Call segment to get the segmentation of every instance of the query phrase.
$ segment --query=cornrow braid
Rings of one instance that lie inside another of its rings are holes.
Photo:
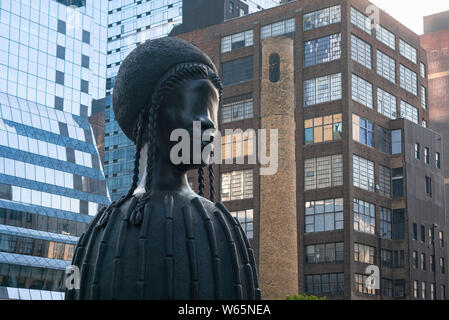
[[[208,167],[209,175],[209,182],[210,196],[210,200],[211,202],[215,202],[215,193],[214,178],[213,159],[214,153],[212,150],[210,155],[211,159],[211,162]]]
[[[213,71],[203,64],[197,63],[186,63],[178,65],[173,68],[165,75],[161,78],[154,91],[150,104],[147,108],[148,120],[147,130],[149,146],[147,153],[147,171],[144,195],[140,198],[133,213],[135,224],[139,224],[142,220],[143,214],[143,209],[150,197],[152,189],[153,179],[153,166],[156,153],[157,122],[159,109],[167,95],[177,87],[189,80],[202,79],[210,79],[217,88],[221,96],[222,87],[220,79]]]
[[[205,190],[204,181],[204,171],[202,167],[199,167],[198,172],[198,182],[199,186],[198,189],[198,195],[202,196],[203,198],[204,194],[204,188]]]

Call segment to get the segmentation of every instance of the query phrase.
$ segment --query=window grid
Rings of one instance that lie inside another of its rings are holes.
[[[356,36],[352,34],[351,35],[351,59],[359,63],[369,69],[373,68],[372,67],[372,53],[371,45]]]
[[[426,79],[427,75],[426,77],[426,65],[422,62],[420,62],[420,74],[422,78]]]
[[[412,62],[416,64],[417,62],[417,50],[412,46],[403,40],[401,39],[399,39],[399,50],[400,54]]]
[[[374,162],[368,160],[357,156],[353,154],[353,182],[354,186],[374,193]]]
[[[222,160],[227,159],[236,158],[253,155],[255,151],[254,146],[255,131],[250,129],[249,129],[244,132],[241,131],[236,133],[222,136],[222,142],[221,146],[222,150],[221,154],[222,156]]]
[[[304,133],[305,141],[306,145],[331,141],[338,140],[342,139],[342,113],[327,116],[314,118],[310,119],[304,121],[305,135]]]
[[[337,230],[341,230],[344,228],[343,201],[342,197],[337,199],[331,199],[316,201],[305,202],[305,233],[325,232],[330,231]]]
[[[372,34],[371,27],[371,20],[362,13],[356,9],[352,7],[351,8],[351,13],[350,20],[351,18],[351,23],[362,30],[371,35]]]
[[[386,239],[392,239],[392,214],[391,210],[387,208],[381,207],[380,210],[380,237]]]
[[[417,74],[411,70],[401,64],[400,65],[400,87],[405,90],[415,95],[416,97],[417,93],[417,89],[418,85],[417,78]]]
[[[337,33],[332,35],[308,41],[304,43],[304,66],[307,67],[340,59],[341,55],[341,33]]]
[[[309,275],[305,275],[306,293],[315,295],[328,294],[332,294],[342,292],[344,291],[344,273],[332,273],[330,274],[323,274]]]
[[[343,181],[343,176],[342,155],[335,155],[329,156],[309,159],[305,160],[304,168],[305,170],[305,190],[319,189],[333,187],[342,185]]]
[[[253,30],[250,30],[246,31],[234,34],[228,36],[222,37],[221,42],[221,52],[224,53],[240,48],[251,46],[253,45]]]
[[[355,274],[355,281],[357,293],[358,292],[362,294],[372,295],[376,295],[376,289],[372,288],[373,289],[368,289],[367,285],[366,287],[366,282],[368,278],[368,276],[367,275],[359,274]]]
[[[227,123],[240,120],[252,118],[253,116],[253,99],[250,99],[241,101],[224,105],[221,109],[222,111],[222,120],[221,118],[222,123]]]
[[[391,169],[383,166],[379,165],[379,194],[386,197],[391,197]]]
[[[352,74],[352,99],[357,102],[367,107],[372,109],[373,107],[373,99],[372,84],[368,82],[354,74]]]
[[[336,74],[334,74],[322,77],[306,80],[304,83],[304,105],[305,107],[326,102],[335,101],[341,99],[342,95],[341,72]]]
[[[381,25],[377,24],[376,27],[376,38],[383,43],[389,47],[394,50],[396,49],[395,44],[395,36],[394,34],[383,27]]]
[[[394,59],[385,54],[381,51],[377,49],[377,74],[390,81],[393,83],[396,83],[396,63]]]
[[[378,112],[381,114],[393,120],[397,118],[397,100],[396,96],[393,95],[381,89],[382,88],[377,88],[377,92]]]
[[[318,244],[306,246],[306,263],[311,264],[326,263],[330,263],[335,262],[344,261],[344,242],[338,242],[336,243],[332,243]]]
[[[337,23],[341,21],[341,9],[340,5],[335,6],[316,11],[311,12],[304,15],[304,31],[312,30],[321,27],[331,24]]]
[[[249,169],[250,170],[234,171],[226,173],[222,173],[221,178],[221,197],[222,201],[227,201],[247,199],[253,198],[253,170]]]
[[[376,205],[354,198],[354,230],[360,232],[371,234],[375,234],[376,218]]]
[[[401,118],[404,118],[417,124],[418,124],[418,109],[415,107],[402,100],[401,101],[400,106],[401,114]]]
[[[353,114],[353,139],[358,142],[367,145],[371,147],[374,147],[374,126],[373,122],[370,121],[358,116],[359,115]]]
[[[423,86],[421,86],[421,106],[423,109],[427,109],[427,91],[425,87]]]
[[[230,212],[232,216],[238,219],[242,227],[248,238],[248,239],[252,239],[253,237],[253,209],[245,209],[247,210],[242,210]]]
[[[375,249],[374,247],[358,243],[354,243],[354,261],[357,262],[368,264],[374,264],[375,262]]]
[[[286,34],[293,33],[295,30],[295,18],[285,20],[264,26],[262,26],[261,31],[261,40],[265,39],[265,38],[278,36]]]

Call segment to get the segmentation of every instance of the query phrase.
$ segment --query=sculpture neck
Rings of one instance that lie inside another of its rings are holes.
[[[169,159],[164,159],[159,152],[154,158],[152,174],[152,193],[167,192],[192,192],[188,183],[186,171],[180,170],[170,163]],[[149,145],[147,142],[141,149],[141,169],[140,167],[141,178],[138,186],[133,194],[138,195],[145,193],[145,186],[148,178],[147,171],[147,156]]]

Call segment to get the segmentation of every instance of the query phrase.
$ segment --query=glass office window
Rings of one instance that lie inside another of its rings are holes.
[[[375,247],[370,246],[358,243],[354,243],[354,261],[357,262],[368,264],[374,264],[375,262]]]
[[[224,201],[240,200],[253,198],[253,170],[243,170],[239,171],[234,171],[221,174],[221,200]]]
[[[381,114],[393,120],[397,118],[397,100],[396,96],[393,95],[381,89],[382,88],[377,88],[377,92],[378,112]]]
[[[261,40],[265,39],[265,38],[278,36],[286,34],[293,33],[295,29],[295,18],[285,20],[281,21],[271,24],[267,25],[261,27]]]
[[[341,21],[341,9],[340,4],[336,6],[330,7],[316,11],[311,12],[304,15],[304,31],[312,30],[321,27],[332,24],[337,23]]]
[[[246,81],[253,79],[253,55],[245,57],[222,63],[222,75],[223,85],[230,85]]]
[[[374,204],[370,203],[354,198],[353,204],[354,208],[354,230],[360,232],[371,234],[375,234],[376,220],[376,207]]]
[[[366,16],[355,8],[351,7],[350,17],[351,23],[360,29],[371,35],[371,22],[370,18]]]
[[[373,122],[370,121],[359,116],[355,114],[353,114],[353,139],[358,142],[367,145],[371,147],[374,147],[374,126]]]
[[[358,156],[353,155],[353,186],[369,191],[374,192],[374,162],[368,160]]]
[[[304,168],[305,172],[305,190],[319,189],[333,187],[342,185],[343,181],[343,176],[342,155],[333,155],[324,157],[308,159],[305,160]]]
[[[395,35],[391,32],[389,31],[385,28],[378,24],[376,26],[376,38],[383,43],[392,49],[395,50]]]
[[[336,73],[338,74],[334,74],[322,77],[306,80],[304,83],[304,105],[305,107],[317,104],[333,101],[340,100],[342,96],[341,73]]]
[[[338,242],[336,243],[330,243],[310,245],[305,247],[306,255],[306,263],[310,264],[339,262],[344,261],[344,242]]]
[[[399,39],[399,50],[400,54],[409,60],[414,63],[417,63],[417,50],[412,46],[403,40],[401,39]]]
[[[240,48],[251,46],[253,45],[253,30],[250,30],[246,31],[234,34],[228,36],[222,37],[221,42],[221,52],[224,53]]]
[[[304,42],[304,66],[307,67],[336,60],[340,59],[341,53],[341,33],[335,34],[312,40]]]
[[[352,79],[351,83],[352,91],[352,99],[357,102],[369,108],[373,108],[373,97],[372,84],[358,76],[354,74],[352,74]]]
[[[372,62],[371,45],[356,36],[352,34],[351,35],[351,58],[355,61],[369,69],[373,68],[372,67]]]
[[[401,118],[404,118],[409,120],[417,124],[418,124],[418,109],[415,107],[402,100],[401,99],[400,106],[400,111]]]
[[[393,169],[392,170],[392,178],[393,192],[393,196],[394,198],[398,198],[403,196],[403,168],[395,168]]]
[[[305,202],[305,233],[325,232],[329,231],[338,230],[342,230],[344,226],[343,209],[343,198],[337,199],[331,199],[315,201]]]
[[[306,145],[310,144],[340,140],[342,137],[342,114],[340,113],[322,117],[318,117],[310,119],[304,121],[304,128],[305,143]]]
[[[391,169],[383,166],[379,164],[379,194],[386,197],[391,197]]]
[[[393,83],[396,83],[396,63],[394,59],[385,54],[381,51],[377,49],[377,74],[390,81]]]
[[[246,100],[240,101],[234,103],[226,104],[221,108],[222,116],[221,120],[223,124],[235,121],[252,118],[253,116],[253,99]]]
[[[417,74],[411,70],[401,64],[400,65],[400,87],[409,92],[415,95],[417,95],[417,90],[418,85],[417,78]]]
[[[363,274],[355,274],[355,283],[357,292],[363,294],[372,295],[376,295],[376,289],[372,288],[368,288],[366,285],[366,282],[368,278],[368,276]]]
[[[330,274],[325,274],[305,275],[305,290],[307,294],[318,295],[332,294],[344,292],[344,273],[332,273]]]
[[[377,129],[378,137],[378,147],[379,151],[384,152],[382,153],[390,154],[391,150],[391,134],[389,130],[384,128],[380,126],[378,126],[378,131]]]
[[[383,267],[392,268],[393,265],[392,252],[391,250],[382,249],[381,252],[381,263]]]
[[[392,130],[391,134],[392,152],[393,155],[400,154],[402,153],[402,130],[400,129],[396,129],[398,130]]]

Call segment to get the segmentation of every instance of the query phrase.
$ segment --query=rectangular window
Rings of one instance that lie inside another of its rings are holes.
[[[417,225],[416,223],[413,223],[413,240],[418,240],[418,236]]]
[[[395,250],[394,253],[394,268],[403,268],[405,265],[405,254],[404,250]]]
[[[444,235],[443,231],[439,231],[439,235],[440,247],[444,248],[442,247],[446,246],[444,244]]]
[[[434,255],[430,255],[430,260],[429,258],[430,266],[430,270],[431,272],[435,272],[435,257]]]
[[[390,81],[393,83],[396,83],[396,63],[394,59],[385,54],[381,51],[377,49],[377,74]]]
[[[90,44],[90,32],[85,30],[82,30],[82,42],[89,44]]]
[[[59,45],[57,45],[56,56],[59,58],[64,60],[65,58],[65,47],[63,47]]]
[[[393,120],[397,118],[397,98],[389,93],[379,88],[377,88],[377,96],[378,108],[378,112],[387,117]]]
[[[424,270],[425,272],[426,268],[426,255],[423,253],[421,253],[421,270]]]
[[[351,15],[350,20],[351,18],[351,23],[362,30],[371,35],[371,22],[370,18],[366,16],[355,8],[351,7]]]
[[[66,34],[66,22],[58,19],[57,22],[57,32],[64,34]]]
[[[427,196],[432,197],[432,179],[429,177],[425,177],[425,191]]]
[[[382,265],[383,267],[392,268],[393,264],[392,260],[392,251],[388,250],[381,249],[381,257]]]
[[[342,96],[341,73],[321,77],[307,80],[304,83],[304,105],[305,107],[317,104],[333,101],[340,100]]]
[[[303,18],[304,22],[304,31],[312,30],[321,27],[332,24],[337,23],[341,21],[341,9],[340,5],[335,6],[312,12],[305,14]]]
[[[326,231],[341,230],[343,229],[343,198],[333,199],[305,202],[305,233],[326,232]]]
[[[353,185],[358,188],[366,190],[374,193],[374,162],[368,160],[357,156],[353,154]]]
[[[310,264],[339,262],[344,260],[344,242],[337,242],[339,243],[334,243],[318,244],[306,246],[306,263]]]
[[[249,99],[247,100],[239,101],[234,103],[226,104],[221,108],[222,114],[221,122],[224,123],[222,124],[240,120],[252,118],[253,116],[253,99]]]
[[[88,95],[89,89],[89,82],[85,80],[81,79],[81,81],[80,88],[81,92],[87,93]]]
[[[285,20],[264,26],[262,26],[261,31],[261,40],[265,39],[265,38],[278,36],[286,34],[293,33],[295,30],[295,18]]]
[[[254,147],[255,131],[250,129],[249,129],[244,132],[240,130],[241,131],[235,133],[222,136],[222,145],[221,143],[222,153],[221,151],[222,160],[235,158],[239,158],[253,155],[255,152]]]
[[[422,281],[421,284],[421,297],[422,299],[426,299],[426,282]]]
[[[425,243],[426,239],[425,226],[421,225],[420,231],[421,233],[421,242],[424,243]]]
[[[427,121],[423,120],[422,121],[422,126],[425,128],[427,128]]]
[[[358,142],[367,145],[371,147],[374,147],[374,126],[373,122],[358,116],[359,115],[353,114],[353,139]]]
[[[64,73],[57,70],[56,71],[55,80],[57,84],[65,85],[64,84]]]
[[[432,283],[430,285],[430,300],[436,300],[436,296],[435,285],[436,284]]]
[[[418,253],[417,251],[413,251],[412,254],[412,261],[413,267],[414,269],[418,269],[419,267],[419,262]]]
[[[425,87],[423,86],[421,86],[421,105],[423,109],[427,109],[427,91]]]
[[[309,275],[305,275],[305,290],[307,294],[319,295],[340,293],[344,291],[344,273],[334,273],[330,274],[323,274]]]
[[[373,97],[372,84],[354,74],[352,74],[352,99],[357,102],[367,107],[372,109],[373,107]]]
[[[380,210],[380,237],[386,239],[391,239],[392,237],[392,214],[391,210],[387,208],[381,207]]]
[[[399,50],[400,54],[412,62],[416,64],[417,62],[417,50],[412,46],[403,40],[401,39],[399,39]]]
[[[304,42],[304,66],[307,67],[332,61],[340,59],[341,53],[341,34],[337,33],[332,35]]]
[[[417,90],[418,85],[417,78],[417,74],[411,70],[401,64],[400,65],[400,87],[416,96],[418,88]]]
[[[305,143],[307,145],[317,143],[327,142],[336,140],[340,140],[342,137],[342,113],[327,116],[314,118],[310,119],[304,121],[304,131]]]
[[[372,67],[372,64],[371,45],[356,36],[352,34],[351,35],[351,59],[359,63],[369,69],[373,68]]]
[[[253,198],[253,170],[234,171],[221,174],[221,197],[222,201],[229,201],[236,200],[249,199]]]
[[[435,155],[436,168],[440,169],[441,167],[441,156],[439,152],[436,152]]]
[[[371,246],[360,244],[358,243],[354,243],[354,261],[357,262],[368,264],[374,264],[376,259],[375,258],[375,248]]]
[[[445,274],[445,262],[444,258],[440,258],[440,269],[442,274]]]
[[[237,218],[248,238],[251,239],[253,238],[253,209],[245,209],[247,210],[242,210],[230,212],[233,217]]]
[[[382,295],[385,297],[393,297],[393,281],[391,280],[382,278],[382,285],[381,283]]]
[[[377,129],[378,137],[378,150],[386,154],[390,154],[391,150],[391,134],[389,130],[384,128],[380,126],[378,126],[378,131]]]
[[[404,118],[417,124],[418,124],[418,109],[415,107],[402,100],[401,99],[400,108],[400,117],[403,118]]]
[[[428,164],[430,163],[430,151],[428,147],[425,147],[424,150],[424,155],[425,163]]]
[[[253,79],[253,55],[245,57],[222,63],[222,75],[223,85],[230,85],[246,81]]]
[[[251,46],[253,45],[253,30],[250,30],[246,31],[234,34],[228,36],[222,37],[221,42],[221,52],[224,53],[240,48]]]
[[[368,289],[366,285],[366,283],[368,276],[363,274],[355,274],[355,283],[357,292],[363,294],[372,295],[376,295],[376,289],[372,288]]]
[[[398,130],[393,130],[391,134],[392,138],[391,137],[392,145],[392,154],[394,155],[403,153],[402,152],[402,130],[400,129],[396,129]]]
[[[89,69],[89,56],[87,56],[83,54],[81,55],[82,57],[81,62],[81,66],[85,68]]]
[[[334,155],[318,158],[306,159],[304,163],[305,179],[305,191],[309,190],[327,188],[341,186],[343,182],[343,178],[342,155]]]
[[[383,166],[379,165],[379,194],[386,197],[391,197],[391,169]]]
[[[376,217],[376,209],[375,205],[358,199],[354,199],[354,230],[360,232],[371,234],[375,235]]]
[[[420,145],[419,143],[415,143],[415,159],[420,159]]]
[[[418,291],[419,293],[418,285],[419,287],[418,281],[414,280],[413,283],[413,296],[416,300],[417,299],[419,298],[419,294]]]
[[[420,62],[420,74],[422,78],[426,79],[427,75],[426,77],[426,65],[422,62]]]
[[[400,240],[404,239],[404,224],[405,220],[404,215],[404,209],[396,209],[394,210],[393,211],[393,240]]]
[[[383,43],[389,47],[394,50],[396,49],[395,44],[395,36],[394,34],[383,27],[381,25],[377,24],[376,27],[376,38]]]

